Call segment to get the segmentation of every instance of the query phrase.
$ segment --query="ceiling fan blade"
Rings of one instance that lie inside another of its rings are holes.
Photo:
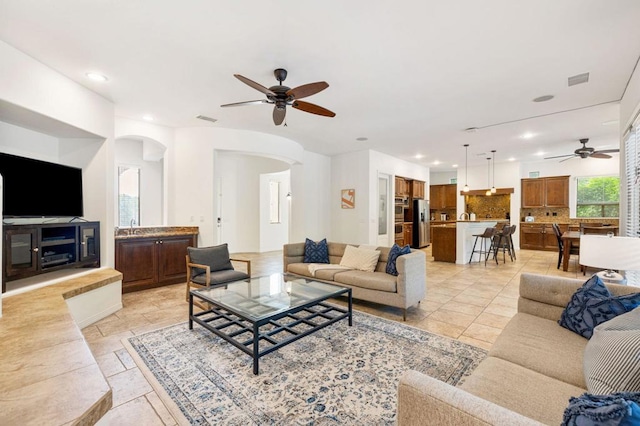
[[[577,154],[569,154],[565,155],[556,156],[548,157],[543,158],[545,159],[553,159],[566,157],[570,157],[577,156]]]
[[[608,154],[602,153],[601,151],[599,152],[595,152],[593,153],[588,157],[592,158],[596,158],[607,159],[612,158],[612,156]]]
[[[293,101],[292,107],[303,111],[315,114],[324,116],[333,117],[337,114],[329,110],[314,104],[302,101]]]
[[[286,110],[285,107],[280,108],[276,106],[274,106],[273,113],[273,120],[275,125],[281,125],[284,120],[286,114]]]
[[[255,100],[253,101],[247,101],[234,103],[226,104],[221,105],[221,107],[231,107],[249,105],[257,104],[274,103],[266,100]]]
[[[620,151],[619,149],[607,149],[605,150],[599,150],[594,153],[616,153]]]
[[[562,160],[558,161],[561,162],[562,162],[572,159],[570,158],[579,157],[578,155],[574,155],[572,156],[571,156]]]
[[[255,89],[267,95],[276,96],[276,94],[272,91],[256,82],[253,81],[239,74],[234,74],[235,77],[246,84]]]
[[[320,82],[310,83],[293,88],[287,91],[286,94],[287,96],[291,96],[295,99],[299,99],[313,95],[329,87],[328,83],[322,81]]]

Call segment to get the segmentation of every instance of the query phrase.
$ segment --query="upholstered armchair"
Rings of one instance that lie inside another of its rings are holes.
[[[215,287],[231,282],[250,278],[251,274],[251,261],[247,259],[234,258],[230,258],[227,243],[220,245],[200,248],[194,247],[188,247],[186,258],[187,275],[186,300],[189,301],[189,292],[191,288]],[[246,264],[246,272],[235,270],[232,262],[241,262]],[[204,309],[205,307],[194,301],[194,303]]]

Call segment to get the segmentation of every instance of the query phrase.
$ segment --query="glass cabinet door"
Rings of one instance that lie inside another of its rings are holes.
[[[80,261],[85,261],[99,258],[99,228],[95,225],[83,225],[79,227],[80,237]]]
[[[39,249],[37,245],[37,229],[33,228],[26,228],[18,230],[7,230],[5,234],[6,266],[6,275],[9,277],[21,274],[28,271],[36,271],[37,267],[38,255]]]

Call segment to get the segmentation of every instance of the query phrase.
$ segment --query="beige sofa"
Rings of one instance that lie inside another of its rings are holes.
[[[419,303],[426,295],[426,254],[419,250],[413,250],[408,254],[398,257],[396,261],[397,276],[385,273],[390,247],[376,247],[381,252],[374,272],[369,272],[358,270],[342,270],[328,269],[315,271],[315,275],[311,273],[308,263],[303,263],[304,255],[304,243],[284,244],[283,251],[283,268],[284,272],[352,288],[353,298],[369,301],[401,308],[403,312],[403,317],[406,321],[406,309]],[[329,259],[331,264],[339,264],[345,251],[347,244],[341,243],[328,242]]]
[[[557,321],[573,294],[585,281],[579,280],[522,273],[520,281],[520,294],[517,314],[512,318],[493,345],[487,357],[459,387],[454,387],[418,372],[409,370],[400,379],[398,390],[398,425],[521,425],[560,425],[570,397],[577,397],[587,391],[583,370],[583,353],[588,340],[579,335],[558,325]],[[612,284],[607,286],[613,295],[620,295],[638,292],[638,288]]]

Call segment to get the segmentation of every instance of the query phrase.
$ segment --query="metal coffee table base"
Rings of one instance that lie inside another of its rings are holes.
[[[259,375],[259,358],[312,333],[348,317],[348,324],[352,327],[352,290],[345,287],[345,291],[348,295],[348,309],[331,305],[323,301],[310,303],[257,321],[253,321],[229,309],[217,307],[212,303],[203,299],[211,308],[205,311],[194,314],[193,309],[194,293],[190,293],[189,310],[189,329],[193,330],[193,321],[232,344],[249,355],[253,358],[253,371],[254,375]]]

